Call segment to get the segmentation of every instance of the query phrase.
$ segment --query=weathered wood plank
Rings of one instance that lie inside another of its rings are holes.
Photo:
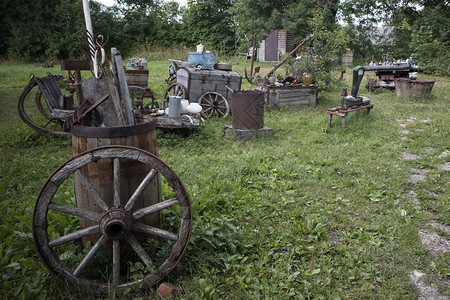
[[[199,118],[193,117],[188,118],[183,116],[179,118],[171,118],[167,116],[159,116],[154,118],[154,121],[156,125],[156,127],[161,128],[178,129],[185,128],[192,129],[199,128],[201,124],[201,122]]]
[[[124,69],[123,65],[123,61],[120,52],[116,48],[112,48],[111,51],[113,64],[115,65],[115,69],[117,73],[119,90],[119,95],[125,109],[125,122],[129,125],[134,125],[134,120],[132,107],[129,92]]]
[[[94,112],[87,115],[80,123],[85,126],[91,126],[93,127],[104,126],[108,127],[119,126],[121,125],[120,120],[116,112],[112,97],[108,97],[104,102],[95,109],[95,114]],[[93,77],[85,80],[81,83],[81,88],[83,95],[86,99],[90,98],[96,101],[103,97],[104,95],[112,93],[107,78],[102,78],[98,79]]]

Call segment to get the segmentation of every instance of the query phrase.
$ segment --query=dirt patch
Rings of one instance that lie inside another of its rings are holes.
[[[419,230],[419,232],[418,233],[422,243],[431,253],[432,255],[436,256],[440,254],[450,252],[450,242],[445,238],[433,232],[428,231],[424,230]]]
[[[436,149],[432,147],[425,147],[424,150],[429,153],[434,151]]]
[[[428,171],[427,169],[423,169],[411,168],[411,170],[410,168],[411,172],[422,175],[425,175]]]
[[[424,182],[425,180],[425,176],[420,174],[412,174],[414,175],[410,175],[409,180],[410,182],[414,183],[418,184],[416,183]]]
[[[421,159],[421,156],[405,152],[403,152],[402,155],[405,160],[414,160]]]
[[[449,235],[450,235],[450,226],[442,224],[435,220],[431,220],[425,225],[428,225],[434,228],[436,228],[440,230]]]
[[[425,274],[419,271],[415,270],[410,273],[410,278],[411,282],[415,287],[418,291],[420,295],[418,299],[423,300],[449,300],[450,297],[441,294],[438,288],[435,284],[427,282],[427,278]]]
[[[439,166],[439,169],[446,171],[450,171],[450,162],[445,162],[445,163]]]
[[[447,150],[443,152],[439,155],[439,158],[444,158],[450,156],[450,151],[448,150]]]

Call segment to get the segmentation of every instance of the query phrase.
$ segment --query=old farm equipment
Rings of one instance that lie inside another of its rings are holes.
[[[40,78],[33,75],[30,81],[19,97],[17,108],[19,115],[24,122],[32,128],[41,132],[58,135],[69,134],[63,130],[64,121],[75,112],[76,107],[74,98],[79,101],[80,97],[73,96],[80,92],[81,74],[81,70],[92,70],[92,65],[90,61],[61,61],[61,69],[68,72],[67,80],[63,80],[63,75],[53,75],[47,74],[47,76]],[[60,88],[65,85],[65,90],[70,93],[66,94]]]
[[[394,65],[383,65],[365,66],[363,67],[365,71],[374,71],[376,76],[380,79],[373,82],[368,75],[367,78],[367,83],[365,87],[370,91],[376,88],[383,87],[381,88],[395,89],[395,80],[401,78],[408,78],[412,72],[421,72],[424,70],[417,66],[412,65],[405,63],[404,64]]]
[[[174,171],[157,156],[156,123],[152,120],[136,124],[134,118],[120,53],[112,47],[111,56],[112,71],[107,63],[103,68],[104,76],[90,78],[78,83],[76,97],[81,104],[73,107],[69,97],[64,96],[55,77],[50,75],[43,78],[33,77],[20,97],[19,105],[29,106],[23,101],[35,86],[44,97],[36,96],[34,105],[49,106],[51,110],[48,115],[48,122],[56,122],[60,129],[52,131],[45,126],[36,126],[38,130],[62,135],[61,128],[71,128],[73,157],[56,170],[45,183],[37,199],[34,210],[32,231],[37,253],[44,264],[51,273],[65,282],[83,291],[103,296],[113,291],[156,284],[173,270],[182,257],[189,241],[192,225],[192,212],[189,197],[180,179]]]
[[[229,69],[225,70],[222,66],[218,66],[222,69],[201,69],[188,62],[184,62],[176,71],[176,82],[169,85],[164,94],[163,101],[164,108],[169,106],[169,96],[180,96],[181,98],[189,100],[190,103],[198,103],[203,109],[201,114],[205,119],[213,116],[222,117],[226,117],[230,112],[231,94],[235,91],[239,91],[241,88],[242,77],[236,72]]]
[[[359,88],[365,71],[365,67],[358,66],[353,69],[353,82],[352,84],[351,95],[348,95],[346,87],[341,91],[341,105],[331,108],[326,111],[329,116],[328,121],[328,126],[331,127],[332,117],[334,116],[338,116],[342,117],[342,126],[345,127],[345,118],[349,113],[364,110],[366,110],[368,114],[375,105],[371,104],[369,98],[358,95]]]

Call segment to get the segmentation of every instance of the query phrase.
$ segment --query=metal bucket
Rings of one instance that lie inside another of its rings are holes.
[[[234,92],[232,95],[232,127],[235,129],[251,130],[255,130],[260,129],[264,127],[264,92],[255,90],[253,91],[244,91]]]
[[[421,97],[430,96],[433,86],[436,81],[432,80],[415,80],[407,78],[395,78],[395,86],[397,97]]]
[[[73,156],[78,154],[98,147],[110,145],[120,145],[136,147],[150,152],[157,155],[156,127],[155,122],[147,122],[132,126],[116,127],[94,127],[76,126],[72,127],[72,148]],[[113,201],[114,197],[113,180],[113,159],[103,159],[96,162],[90,163],[80,169],[98,192],[104,201],[111,207],[114,205]],[[135,161],[131,161],[121,160],[120,189],[122,205],[125,205],[139,185],[150,171],[149,167]],[[75,175],[74,180],[75,197],[78,208],[101,213],[102,211],[92,196],[81,182],[79,177]],[[155,177],[146,188],[135,204],[134,209],[137,209],[150,206],[161,201],[161,185],[159,175]],[[149,226],[160,227],[161,223],[161,217],[160,213],[154,213],[144,217],[144,223]],[[89,220],[80,217],[80,226],[82,229],[97,224]],[[85,244],[88,240],[94,243],[99,237],[93,237],[89,239],[82,239]]]
[[[148,84],[149,70],[125,70],[125,75],[126,81],[128,86],[133,86],[148,87]]]

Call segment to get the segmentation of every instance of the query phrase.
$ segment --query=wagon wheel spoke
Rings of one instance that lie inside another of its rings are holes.
[[[86,255],[81,262],[77,267],[73,273],[74,277],[78,277],[84,268],[85,268],[95,255],[103,244],[107,241],[107,238],[104,234],[91,249]]]
[[[214,96],[214,100],[212,96],[214,95],[213,94],[209,94],[208,96],[209,98],[209,102],[213,107],[214,105],[214,104],[217,98],[217,95],[214,94],[215,98]]]
[[[120,205],[120,159],[118,158],[114,158],[113,163],[113,169],[114,175],[113,173],[114,183],[114,207],[118,208]]]
[[[174,198],[174,199],[167,200],[145,208],[138,210],[137,211],[133,213],[133,219],[139,219],[151,213],[157,212],[162,210],[173,206],[179,204],[179,203],[178,199]]]
[[[151,259],[145,251],[144,249],[139,243],[133,235],[128,235],[125,239],[130,245],[139,257],[145,264],[146,266],[150,266],[154,264],[153,263]]]
[[[144,179],[140,184],[131,197],[128,202],[125,206],[125,210],[129,211],[133,208],[135,203],[138,198],[142,193],[147,186],[155,176],[156,176],[157,172],[156,170],[152,169],[147,175]]]
[[[98,192],[92,184],[83,173],[83,172],[78,169],[78,170],[75,171],[75,173],[78,177],[84,186],[88,191],[94,198],[97,203],[103,210],[103,211],[107,211],[109,207],[102,198]]]
[[[120,281],[120,241],[113,241],[113,285],[116,286],[117,286]]]
[[[164,238],[169,239],[175,241],[178,239],[178,235],[165,230],[164,230],[143,224],[139,223],[134,223],[133,226],[133,230],[136,231],[146,233],[156,237]]]
[[[99,225],[95,225],[90,227],[74,232],[50,241],[49,245],[50,247],[54,247],[73,241],[81,239],[83,237],[94,234],[99,233]]]
[[[95,212],[89,211],[86,210],[68,206],[54,203],[50,203],[49,205],[49,209],[63,213],[69,214],[75,216],[82,217],[96,222],[100,222],[101,214]]]

